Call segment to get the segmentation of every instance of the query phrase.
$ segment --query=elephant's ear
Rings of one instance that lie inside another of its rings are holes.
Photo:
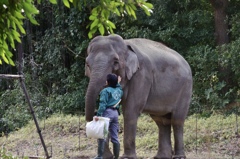
[[[137,56],[131,47],[131,46],[128,45],[128,49],[126,59],[126,69],[125,67],[126,73],[128,80],[130,80],[135,72],[138,70],[139,66],[139,62]]]

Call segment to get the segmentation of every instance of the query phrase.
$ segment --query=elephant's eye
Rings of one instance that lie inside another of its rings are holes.
[[[85,61],[86,66],[90,68],[90,63],[89,65],[90,61],[89,63],[89,57],[87,57]]]
[[[114,65],[118,65],[119,62],[116,60],[114,61]]]
[[[89,69],[90,67],[90,66],[87,62],[86,65]]]

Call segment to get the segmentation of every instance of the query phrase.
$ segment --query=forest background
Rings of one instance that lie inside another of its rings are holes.
[[[116,27],[113,33],[121,35],[124,39],[135,38],[145,38],[164,43],[164,44],[180,53],[189,63],[192,69],[194,83],[192,100],[189,115],[196,114],[201,114],[202,117],[208,117],[215,112],[227,115],[234,113],[239,113],[240,85],[240,69],[238,68],[240,59],[240,0],[185,0],[181,1],[177,0],[148,0],[154,7],[152,15],[148,16],[141,10],[136,10],[136,18],[127,16],[121,17],[113,15],[109,18],[115,23]],[[36,5],[40,13],[35,17],[39,25],[34,25],[28,20],[23,21],[26,34],[22,36],[22,43],[24,50],[24,72],[26,83],[36,115],[40,119],[46,118],[56,113],[71,114],[84,114],[84,106],[85,96],[88,80],[84,75],[86,49],[90,40],[88,35],[89,15],[94,4],[94,0],[89,2],[89,4],[80,6],[80,8],[66,8],[61,0],[56,6],[47,1],[43,1]],[[8,133],[18,129],[27,124],[31,118],[24,95],[17,80],[12,80],[0,79],[0,132]],[[18,74],[17,68],[7,64],[3,63],[0,68],[0,74]],[[12,59],[16,64],[18,56],[13,56]],[[100,34],[96,32],[94,36]]]

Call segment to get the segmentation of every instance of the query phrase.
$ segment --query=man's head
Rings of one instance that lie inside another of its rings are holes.
[[[108,74],[107,77],[108,86],[113,87],[115,88],[118,82],[118,78],[116,74]]]

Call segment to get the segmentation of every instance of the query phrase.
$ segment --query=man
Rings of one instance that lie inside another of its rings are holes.
[[[119,113],[118,112],[119,106],[123,93],[120,83],[121,79],[121,77],[114,74],[108,74],[106,83],[107,85],[100,93],[100,95],[99,108],[97,112],[97,116],[94,117],[96,121],[98,120],[98,116],[106,117],[110,118],[109,128],[109,132],[111,137],[111,141],[113,144],[113,149],[114,159],[118,159],[119,155],[120,147],[120,145],[118,137],[118,132],[119,126],[118,117]],[[94,158],[97,159],[102,159],[105,145],[105,139],[98,139],[98,156]]]

